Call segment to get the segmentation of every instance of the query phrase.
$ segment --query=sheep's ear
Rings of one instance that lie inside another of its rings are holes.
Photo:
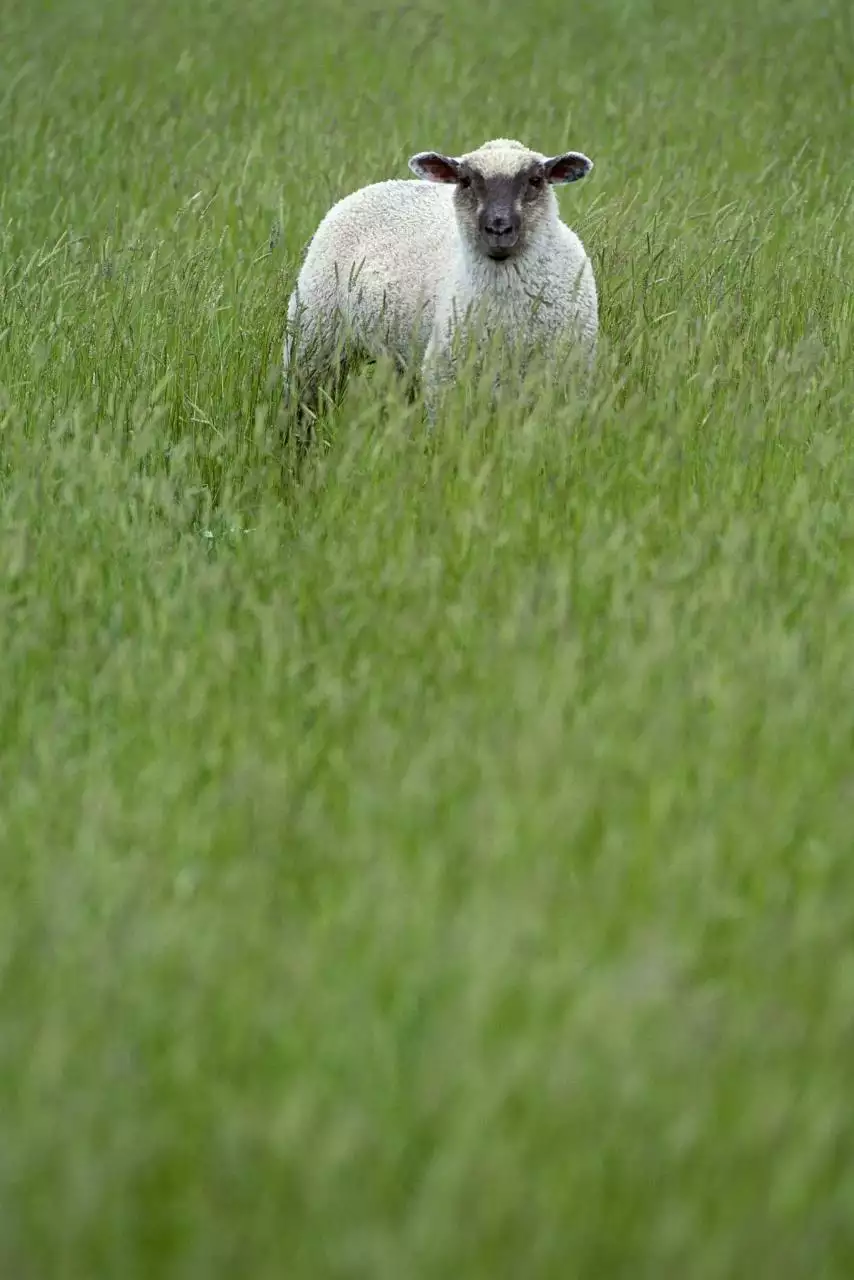
[[[547,181],[554,184],[570,183],[584,178],[593,168],[593,162],[582,153],[571,151],[548,159],[545,163],[544,170]]]
[[[459,180],[460,170],[459,161],[451,157],[435,152],[423,152],[410,157],[408,164],[412,172],[417,176],[427,181],[450,184],[454,184]]]

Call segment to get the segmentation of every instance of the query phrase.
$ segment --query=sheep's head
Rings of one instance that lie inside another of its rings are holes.
[[[536,235],[537,229],[556,211],[552,185],[576,181],[586,176],[593,166],[592,161],[580,152],[567,152],[550,157],[532,151],[514,140],[498,139],[486,143],[476,150],[457,158],[434,152],[419,153],[409,160],[409,167],[418,177],[430,181],[455,185],[455,205],[461,233],[472,248],[494,260],[505,260],[521,252]]]

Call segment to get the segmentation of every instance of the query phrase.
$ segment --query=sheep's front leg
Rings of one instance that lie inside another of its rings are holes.
[[[446,392],[455,380],[455,364],[450,346],[446,343],[438,341],[434,332],[431,337],[426,350],[422,366],[422,383],[428,420],[431,429],[435,427],[442,400]]]

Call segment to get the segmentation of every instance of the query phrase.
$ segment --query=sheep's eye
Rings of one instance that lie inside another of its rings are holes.
[[[541,189],[544,183],[543,176],[535,174],[530,177],[529,182],[531,187],[535,189]]]
[[[465,190],[471,187],[471,178],[465,175],[460,177],[458,185],[461,189]]]

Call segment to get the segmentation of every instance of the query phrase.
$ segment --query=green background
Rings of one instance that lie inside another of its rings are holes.
[[[8,1280],[201,1278],[427,1280],[849,1277],[854,1269],[854,382],[851,365],[854,269],[854,20],[849,0],[669,0],[460,0],[455,5],[191,0],[3,0],[0,34],[0,1269]],[[402,175],[415,150],[465,151],[496,135],[593,156],[594,174],[559,197],[594,261],[601,295],[602,355],[588,402],[466,405],[464,386],[432,437],[383,364],[355,379],[299,478],[282,455],[279,367],[286,300],[306,241],[332,201],[367,181]]]

